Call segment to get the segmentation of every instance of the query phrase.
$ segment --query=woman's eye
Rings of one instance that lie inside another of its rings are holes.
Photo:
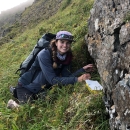
[[[66,43],[70,45],[71,43],[72,42],[68,42]]]
[[[62,40],[59,42],[62,44],[67,44],[67,45],[71,44],[71,42]]]

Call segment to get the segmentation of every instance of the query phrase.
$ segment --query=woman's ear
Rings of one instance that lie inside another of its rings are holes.
[[[55,43],[56,47],[58,43],[58,39]]]

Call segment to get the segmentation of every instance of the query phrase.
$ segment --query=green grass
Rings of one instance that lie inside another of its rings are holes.
[[[90,130],[108,130],[108,121],[106,117],[104,105],[101,98],[102,94],[100,93],[96,94],[92,94],[86,87],[85,83],[82,84],[70,85],[60,88],[57,86],[55,86],[49,91],[47,93],[46,99],[39,99],[34,102],[36,103],[29,104],[29,103],[22,106],[16,110],[12,110],[5,108],[8,101],[12,96],[9,91],[9,86],[11,85],[15,86],[19,77],[14,73],[19,67],[20,63],[27,57],[33,48],[37,41],[43,34],[48,32],[55,33],[61,30],[66,30],[72,32],[75,38],[76,42],[72,46],[72,50],[75,56],[73,60],[73,70],[75,70],[90,62],[90,59],[87,54],[88,54],[84,39],[84,37],[87,33],[87,21],[89,17],[89,12],[92,7],[93,1],[91,0],[86,1],[84,0],[72,0],[70,1],[66,0],[61,7],[58,12],[58,13],[46,20],[40,23],[36,26],[31,29],[28,29],[21,34],[18,33],[16,38],[12,39],[11,41],[0,46],[0,92],[0,100],[1,104],[0,109],[0,129],[3,130],[69,130]],[[92,74],[92,79],[100,81],[100,78],[97,72]],[[14,34],[13,31],[10,35]]]
[[[130,20],[130,11],[128,12],[127,12],[124,18],[124,22],[129,22]]]

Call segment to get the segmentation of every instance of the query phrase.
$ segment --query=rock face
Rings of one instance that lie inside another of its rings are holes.
[[[130,0],[96,0],[90,12],[90,17],[88,27],[88,33],[85,38],[90,54],[94,59],[98,69],[104,89],[105,96],[104,97],[105,104],[109,112],[110,116],[110,121],[109,119],[111,130],[119,129],[120,130],[129,130],[130,128]]]

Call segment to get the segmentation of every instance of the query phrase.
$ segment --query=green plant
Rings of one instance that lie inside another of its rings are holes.
[[[63,3],[61,7],[62,12],[71,2],[71,0],[66,0],[64,1],[63,2]]]
[[[39,30],[39,35],[42,35],[46,32],[46,28],[45,30],[42,26]]]
[[[89,117],[93,120],[90,120],[93,122],[95,129],[96,130],[109,130],[109,118],[108,114],[105,110],[105,106],[102,98],[102,93],[97,94],[93,95],[90,102],[88,106],[88,112],[89,112],[91,116]]]
[[[124,18],[124,22],[129,22],[130,20],[130,12],[127,12],[126,16]]]

